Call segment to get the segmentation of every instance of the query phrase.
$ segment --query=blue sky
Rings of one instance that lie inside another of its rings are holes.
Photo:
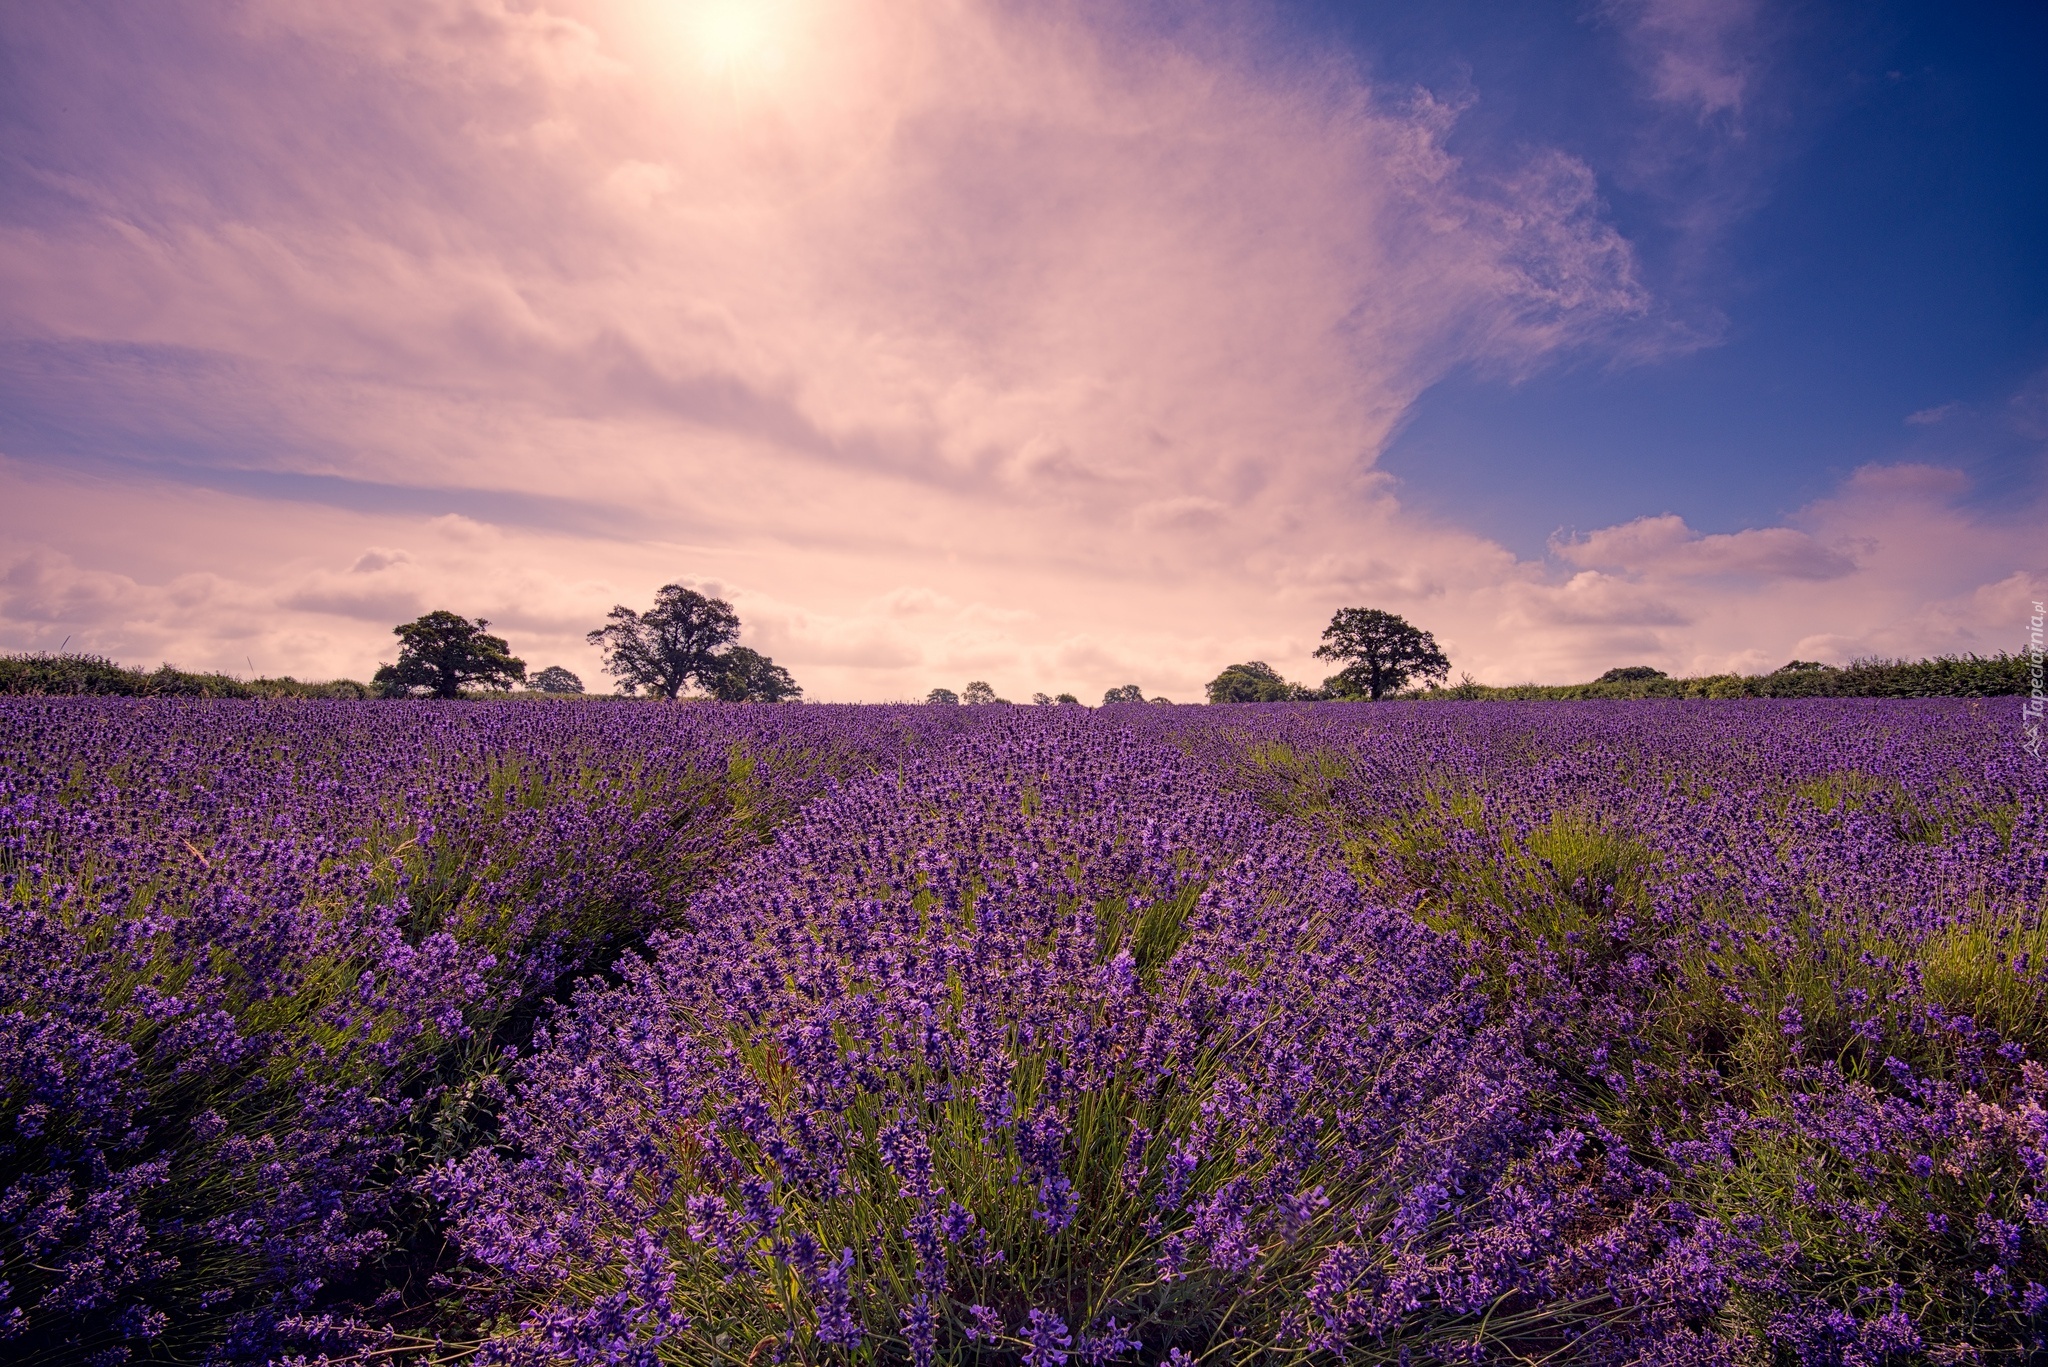
[[[1934,461],[1966,469],[1984,506],[2036,500],[2044,471],[2038,445],[2011,431],[2010,402],[2048,362],[2048,8],[2037,4],[1773,6],[1732,22],[1728,65],[1743,78],[1740,108],[1708,111],[1656,99],[1629,47],[1629,8],[1455,1],[1428,5],[1324,4],[1302,6],[1296,19],[1304,42],[1343,42],[1381,80],[1471,100],[1448,146],[1481,165],[1535,141],[1565,148],[1595,169],[1611,220],[1631,242],[1663,312],[1701,344],[1637,364],[1608,353],[1569,359],[1519,381],[1460,371],[1426,392],[1381,460],[1409,497],[1533,555],[1557,529],[1588,529],[1650,510],[1678,512],[1701,531],[1729,532],[1788,514],[1870,460]]]
[[[1340,606],[1381,606],[1436,632],[1458,669],[1487,682],[1565,681],[1640,662],[1683,674],[2015,647],[2048,582],[2048,8],[1697,0],[1394,4],[1213,0],[205,0],[0,6],[0,649],[87,648],[137,662],[365,678],[403,617],[438,607],[491,618],[528,660],[596,674],[586,630],[672,581],[730,597],[753,644],[824,699],[898,699],[983,677],[1009,697],[1123,685],[1187,699],[1227,663],[1256,658],[1313,681],[1319,631]]]

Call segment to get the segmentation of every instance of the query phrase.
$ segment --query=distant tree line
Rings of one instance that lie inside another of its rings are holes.
[[[958,693],[943,686],[930,690],[924,701],[932,705],[1011,705],[1010,700],[997,696],[992,686],[985,681],[971,681]],[[1164,697],[1146,698],[1138,684],[1132,683],[1110,688],[1103,696],[1103,706],[1130,703],[1170,704],[1171,700]],[[1032,704],[1038,706],[1080,705],[1080,698],[1066,691],[1053,696],[1039,692],[1032,695]]]
[[[2002,696],[2025,694],[2033,687],[2028,653],[1946,656],[1920,660],[1860,659],[1842,667],[1796,659],[1768,674],[1674,678],[1649,665],[1618,666],[1582,684],[1487,686],[1466,677],[1445,688],[1450,662],[1430,633],[1383,609],[1345,608],[1334,614],[1314,655],[1343,665],[1317,688],[1289,681],[1262,660],[1229,665],[1205,688],[1209,703],[1375,700],[1392,697],[1470,700]],[[305,683],[289,676],[243,680],[226,674],[182,671],[168,664],[147,672],[89,653],[29,653],[0,656],[0,694],[226,698],[458,697],[481,690],[509,690],[522,683],[528,695],[582,695],[583,681],[559,664],[529,673],[503,638],[488,633],[489,622],[438,609],[392,629],[401,642],[397,662],[381,665],[369,685],[347,679]],[[622,692],[674,700],[692,686],[708,698],[732,702],[776,702],[800,699],[803,691],[783,666],[736,642],[741,623],[729,602],[669,583],[646,612],[615,605],[605,625],[587,633]],[[924,700],[933,705],[1009,705],[986,680],[973,680],[961,692],[934,687]],[[1130,683],[1107,689],[1102,705],[1169,702]],[[1036,706],[1079,705],[1074,693],[1032,695]]]
[[[1314,655],[1319,658],[1341,662],[1343,667],[1316,688],[1288,681],[1263,660],[1230,665],[1206,686],[1209,703],[1354,700],[1380,700],[1418,680],[1432,681],[1447,676],[1450,664],[1431,633],[1414,626],[1399,616],[1379,609],[1345,608],[1334,614]]]
[[[1317,689],[1288,681],[1262,660],[1230,665],[1206,686],[1209,703],[1380,699],[1385,697],[1495,700],[1675,698],[1733,698],[2007,696],[2027,693],[2032,688],[2031,657],[2026,653],[1948,656],[1920,660],[1860,659],[1841,667],[1797,659],[1768,674],[1752,676],[1729,674],[1677,679],[1649,665],[1618,666],[1583,684],[1486,686],[1464,677],[1455,686],[1443,687],[1451,664],[1430,633],[1389,612],[1350,607],[1336,612],[1315,655],[1346,663]]]
[[[438,608],[392,629],[400,644],[396,661],[379,665],[369,685],[348,679],[307,684],[289,676],[244,680],[224,673],[183,671],[166,664],[153,672],[130,668],[98,655],[82,653],[27,653],[0,657],[0,694],[226,698],[451,698],[523,688],[528,695],[571,696],[584,694],[584,683],[567,668],[553,664],[530,674],[504,638],[488,633],[489,621]],[[646,613],[615,605],[605,625],[588,633],[622,693],[674,699],[692,685],[710,698],[731,702],[779,702],[800,699],[803,691],[787,670],[756,650],[736,643],[741,624],[730,603],[671,583],[662,587]]]
[[[622,692],[673,700],[693,685],[710,698],[728,702],[780,702],[800,699],[803,691],[786,669],[751,648],[736,644],[741,624],[731,604],[673,583],[658,589],[653,606],[644,612],[616,604],[604,625],[587,633]],[[508,642],[487,632],[489,622],[440,609],[392,629],[401,642],[398,661],[378,668],[373,680],[380,696],[455,698],[472,689],[506,690],[523,683],[528,692],[555,695],[582,694],[582,680],[561,665],[548,666],[528,677],[525,661],[511,655]]]
[[[1679,678],[1644,665],[1611,669],[1592,682],[1566,685],[1481,685],[1466,679],[1449,688],[1410,691],[1402,697],[1510,701],[1523,700],[1842,697],[1855,698],[1988,697],[2023,695],[2031,690],[2031,663],[2027,653],[2004,653],[1948,655],[1919,660],[1865,658],[1840,667],[1808,661],[1793,661],[1765,675],[1724,674]]]

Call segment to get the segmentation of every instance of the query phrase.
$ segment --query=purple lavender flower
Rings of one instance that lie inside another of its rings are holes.
[[[930,1367],[935,1358],[938,1330],[937,1313],[928,1294],[921,1291],[903,1308],[901,1318],[904,1337],[911,1350],[913,1367]]]
[[[1035,1307],[1028,1312],[1022,1334],[1028,1346],[1023,1358],[1025,1367],[1064,1367],[1068,1360],[1072,1342],[1070,1330],[1064,1319],[1054,1313]]]
[[[990,1307],[974,1303],[966,1308],[969,1318],[968,1336],[970,1340],[991,1343],[999,1342],[1004,1336],[1004,1323],[999,1313]]]

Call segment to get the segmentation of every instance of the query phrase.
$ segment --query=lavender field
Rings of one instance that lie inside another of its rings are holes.
[[[0,1355],[17,1362],[1072,1363],[2027,1361],[2048,1349],[2048,771],[2021,749],[2009,706],[1960,700],[955,708],[10,699],[0,704]]]

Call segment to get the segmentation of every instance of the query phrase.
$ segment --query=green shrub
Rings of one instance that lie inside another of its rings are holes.
[[[101,696],[254,697],[249,687],[226,675],[215,673],[190,673],[166,664],[151,672],[125,667],[100,655],[44,653],[40,652],[0,657],[0,694]]]
[[[373,695],[367,685],[347,679],[304,683],[290,676],[243,681],[222,673],[184,671],[165,663],[152,672],[125,666],[97,654],[37,652],[0,656],[0,695],[175,697],[202,698],[299,698],[364,699]]]

